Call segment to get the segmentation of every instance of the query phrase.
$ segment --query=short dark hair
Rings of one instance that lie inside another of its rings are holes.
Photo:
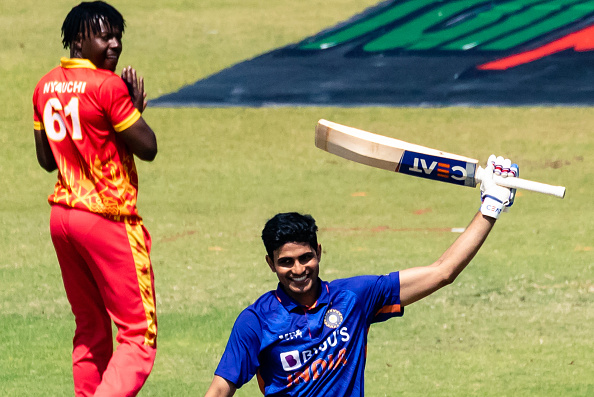
[[[307,214],[302,214],[295,212],[289,212],[287,213],[280,213],[268,220],[262,232],[262,239],[268,255],[272,260],[274,251],[289,242],[306,243],[310,245],[315,251],[318,248],[317,235],[318,228],[313,217]]]
[[[71,10],[66,17],[61,28],[63,40],[62,41],[64,48],[68,48],[74,40],[76,40],[80,33],[84,39],[91,33],[95,35],[101,32],[101,22],[107,29],[119,29],[123,34],[125,26],[125,21],[121,13],[112,6],[102,1],[94,1],[92,2],[82,2]]]

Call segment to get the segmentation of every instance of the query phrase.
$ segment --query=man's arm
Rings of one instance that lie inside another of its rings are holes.
[[[426,267],[417,267],[400,271],[400,292],[401,304],[405,306],[415,302],[429,295],[439,289],[453,282],[477,253],[494,225],[495,219],[486,216],[478,212],[467,228],[436,262]]]
[[[36,150],[37,158],[38,162],[42,168],[44,168],[47,172],[51,172],[57,169],[57,165],[47,138],[45,131],[41,130],[34,129],[34,133]]]
[[[219,376],[215,375],[213,380],[207,392],[206,393],[205,397],[230,397],[234,395],[236,391],[236,388],[233,383]]]
[[[118,133],[118,134],[124,141],[133,154],[142,160],[149,161],[153,161],[157,153],[157,142],[156,137],[153,131],[144,120],[141,116],[136,122],[126,129]]]
[[[505,177],[515,177],[518,173],[518,167],[509,160],[498,157],[492,155],[488,160],[481,186],[481,195],[482,203],[481,208],[464,232],[458,238],[442,255],[438,260],[429,266],[412,268],[400,271],[400,294],[401,304],[405,306],[415,302],[427,296],[446,285],[452,283],[474,257],[486,239],[499,215],[506,206],[511,206],[513,202],[515,191],[496,185],[492,178],[494,171]]]

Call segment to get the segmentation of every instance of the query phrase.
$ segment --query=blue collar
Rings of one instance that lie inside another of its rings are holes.
[[[285,292],[280,283],[279,283],[275,292],[275,295],[279,302],[285,307],[288,312],[290,312],[297,308],[302,310],[309,311],[321,306],[329,303],[330,299],[329,284],[325,282],[318,278],[320,285],[320,294],[315,303],[311,306],[304,306],[300,304],[293,299]]]

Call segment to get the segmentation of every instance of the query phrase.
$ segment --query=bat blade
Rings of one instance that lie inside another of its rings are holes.
[[[378,168],[428,179],[465,186],[475,187],[480,183],[483,170],[478,164],[478,160],[414,144],[321,119],[316,125],[315,144],[318,148],[352,161]],[[565,188],[517,178],[505,178],[495,176],[495,182],[503,186],[528,190],[551,195],[561,198],[565,196]]]
[[[315,143],[318,148],[352,161],[374,167],[428,179],[466,186],[476,186],[475,175],[478,164],[478,160],[461,156],[414,144],[335,123],[322,119],[317,123]]]

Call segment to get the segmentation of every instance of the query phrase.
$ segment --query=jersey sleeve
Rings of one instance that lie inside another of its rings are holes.
[[[375,286],[374,287],[380,294],[377,299],[377,302],[372,312],[373,316],[371,322],[381,322],[393,317],[398,317],[402,316],[404,312],[404,308],[401,304],[400,299],[400,287],[399,272],[395,272],[379,277]]]
[[[368,324],[385,321],[393,317],[401,317],[404,313],[404,308],[401,304],[400,299],[400,287],[399,272],[394,272],[386,275],[376,276],[360,276],[349,279],[349,285],[348,289],[358,295],[359,300],[364,307]]]
[[[141,113],[135,108],[125,83],[119,76],[113,75],[102,84],[100,91],[100,96],[104,109],[106,110],[107,116],[116,132],[120,132],[125,130],[137,121],[141,117]]]
[[[262,332],[260,322],[256,314],[246,308],[238,317],[233,327],[225,350],[217,368],[215,374],[233,383],[238,388],[249,382],[256,373],[260,365],[258,358],[261,343],[261,339]]]

